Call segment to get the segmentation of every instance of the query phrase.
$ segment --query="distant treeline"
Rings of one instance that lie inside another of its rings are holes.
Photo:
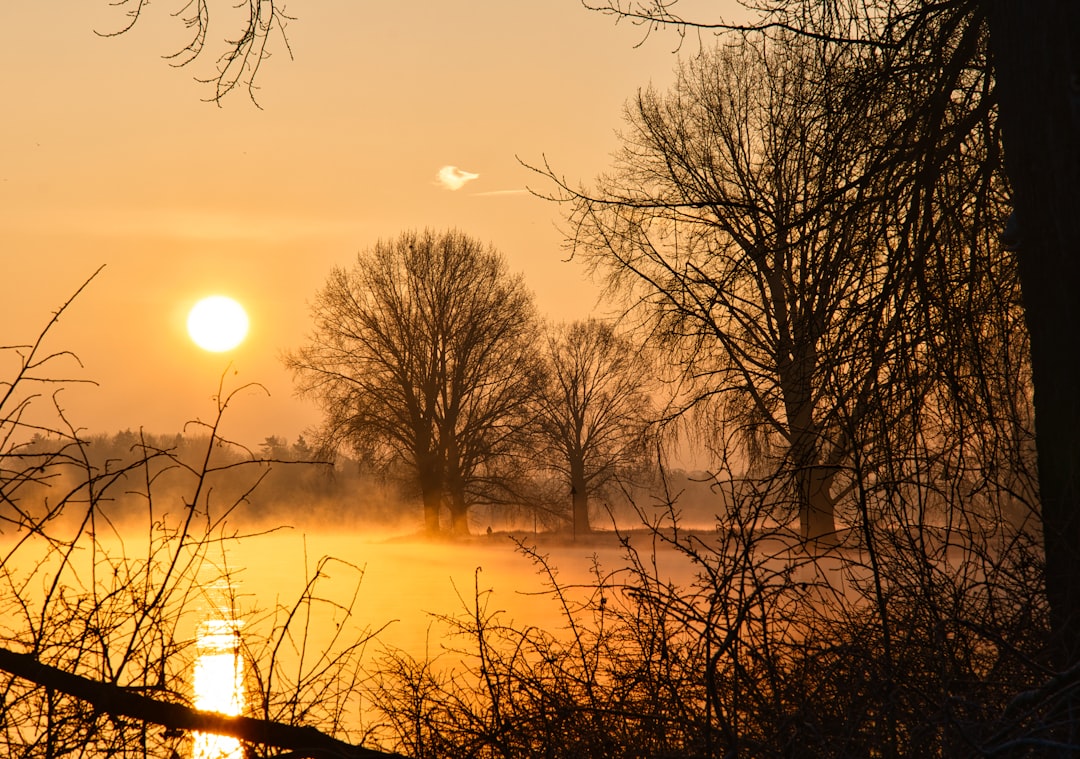
[[[103,509],[109,518],[118,522],[145,518],[151,505],[146,495],[148,480],[153,482],[153,513],[179,515],[191,497],[197,474],[208,461],[209,507],[215,520],[228,508],[230,520],[245,527],[286,525],[302,527],[373,525],[403,533],[422,529],[422,499],[406,472],[388,471],[339,451],[331,460],[323,460],[302,434],[291,442],[280,436],[269,435],[255,449],[211,439],[206,433],[155,434],[127,429],[110,434],[100,433],[87,437],[85,445],[72,451],[65,468],[38,485],[44,503],[65,496],[91,482],[110,482],[110,497]],[[537,480],[520,503],[487,504],[475,510],[473,531],[511,529],[562,530],[567,522],[557,507],[557,484]],[[667,484],[684,523],[708,527],[724,509],[725,498],[711,488],[708,473],[675,470],[666,474]],[[669,506],[656,499],[654,487],[626,484],[624,488],[612,488],[592,505],[595,526],[600,529],[640,524],[642,516]],[[58,442],[50,436],[36,435],[18,453],[26,463],[55,454]],[[566,508],[571,496],[565,493]]]

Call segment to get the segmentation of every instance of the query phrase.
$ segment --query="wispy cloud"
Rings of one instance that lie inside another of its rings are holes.
[[[440,168],[436,176],[436,183],[448,190],[454,191],[459,189],[469,182],[478,178],[479,174],[468,172],[452,165],[448,165]]]
[[[524,189],[503,189],[501,190],[496,190],[473,193],[474,196],[490,196],[511,195],[528,194],[530,190]]]

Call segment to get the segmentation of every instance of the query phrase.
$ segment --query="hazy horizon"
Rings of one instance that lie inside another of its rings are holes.
[[[177,70],[165,58],[184,44],[182,22],[154,5],[131,31],[119,37],[99,37],[123,24],[122,9],[91,3],[56,14],[47,5],[26,3],[0,8],[0,19],[17,34],[1,54],[7,70],[27,73],[4,79],[3,94],[13,106],[1,129],[5,161],[0,173],[0,232],[11,295],[0,306],[0,345],[30,343],[60,305],[99,267],[105,267],[64,316],[46,344],[49,351],[72,351],[80,359],[56,363],[54,374],[98,383],[67,388],[60,398],[72,422],[94,434],[141,428],[171,434],[190,420],[212,421],[219,380],[231,389],[251,383],[227,415],[224,434],[252,445],[272,434],[293,439],[320,419],[314,404],[296,399],[279,355],[300,345],[310,328],[307,305],[334,265],[349,265],[360,250],[409,228],[455,228],[497,247],[534,292],[542,317],[576,319],[596,311],[598,290],[578,264],[564,262],[559,207],[525,192],[546,185],[520,163],[548,161],[572,181],[588,181],[607,167],[621,123],[622,104],[640,88],[670,82],[677,38],[660,35],[637,48],[643,30],[587,11],[575,0],[566,0],[537,9],[484,1],[464,11],[436,3],[360,10],[342,1],[302,10],[287,30],[294,61],[279,43],[257,79],[259,109],[238,90],[219,107],[203,101],[210,90],[192,77],[207,75],[209,60]],[[198,298],[215,292],[233,296],[250,311],[250,337],[235,351],[215,355],[194,347],[183,330],[187,311]]]

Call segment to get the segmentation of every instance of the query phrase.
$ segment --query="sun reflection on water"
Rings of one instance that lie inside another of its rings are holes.
[[[197,652],[193,674],[194,706],[200,710],[217,712],[228,715],[240,715],[244,705],[243,681],[244,663],[240,645],[241,621],[230,619],[216,619],[203,622],[199,627],[196,644]],[[237,739],[219,735],[194,732],[193,759],[243,759],[243,748]]]

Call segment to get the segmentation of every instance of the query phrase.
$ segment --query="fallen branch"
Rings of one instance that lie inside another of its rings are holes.
[[[178,704],[164,702],[131,692],[123,688],[76,675],[36,661],[32,656],[0,648],[0,669],[18,677],[72,696],[88,703],[100,711],[111,715],[128,717],[174,730],[197,731],[232,737],[244,742],[289,749],[295,758],[318,759],[405,759],[401,755],[355,746],[327,735],[312,727],[296,726],[265,720],[200,711]]]

